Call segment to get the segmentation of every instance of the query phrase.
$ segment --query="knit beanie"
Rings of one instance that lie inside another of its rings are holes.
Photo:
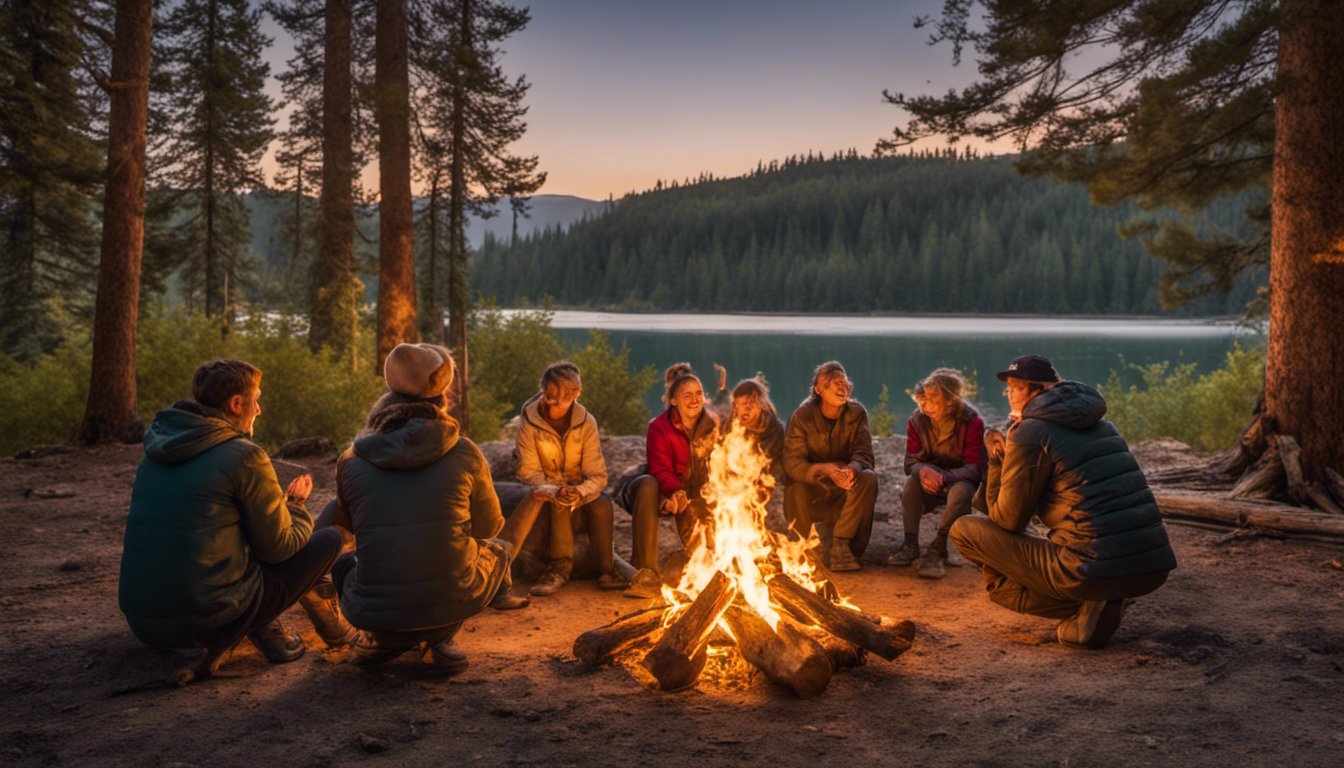
[[[401,343],[397,345],[389,354],[384,364],[384,378],[390,391],[411,397],[432,398],[444,393],[452,383],[455,367],[450,350],[437,345]]]

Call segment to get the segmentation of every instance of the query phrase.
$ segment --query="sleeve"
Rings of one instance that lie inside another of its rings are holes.
[[[663,496],[669,496],[682,488],[681,478],[677,476],[671,448],[655,421],[650,423],[646,436],[646,458],[650,474],[655,478]]]
[[[917,473],[918,456],[922,448],[913,416],[907,420],[906,434],[907,440],[904,462],[904,471],[909,476],[913,476]]]
[[[816,465],[809,461],[806,440],[798,410],[790,418],[785,432],[784,447],[784,468],[786,477],[792,482],[807,483],[816,483]]]
[[[345,449],[338,459],[336,471],[336,496],[331,525],[343,528],[352,533],[354,532],[353,522],[350,515],[349,508],[342,491],[341,479],[347,462],[353,455],[353,447]]]
[[[260,447],[252,445],[235,477],[235,492],[241,518],[252,553],[260,560],[267,563],[279,563],[293,556],[307,543],[313,528],[313,520],[302,503],[288,503],[284,491],[280,486],[270,459]]]
[[[978,484],[983,480],[983,469],[986,463],[986,451],[984,443],[984,425],[982,419],[976,415],[966,426],[963,447],[963,465],[948,472],[947,477],[949,482],[959,482],[963,481]]]
[[[477,539],[487,539],[495,536],[503,529],[504,521],[500,503],[495,491],[489,464],[477,447],[476,452],[477,469],[473,477],[472,490],[470,501],[470,512],[472,528],[472,536]]]
[[[541,466],[539,454],[536,444],[536,429],[524,422],[519,425],[515,448],[518,458],[517,479],[524,484],[535,487],[546,484],[546,479]]]
[[[761,447],[762,447],[771,460],[769,471],[775,478],[777,484],[783,482],[785,474],[784,467],[785,436],[783,427],[778,423],[777,416],[774,425],[766,431]]]
[[[850,457],[849,466],[857,473],[875,468],[875,458],[867,412],[862,406],[856,404],[859,414],[851,440]]]
[[[1016,532],[1022,532],[1035,514],[1051,474],[1050,458],[1034,429],[1020,426],[1009,431],[1003,460],[991,464],[991,482],[987,488],[988,513],[991,519],[1002,528]]]
[[[601,446],[598,428],[595,420],[590,414],[583,426],[583,442],[581,460],[581,469],[584,480],[577,487],[580,497],[584,500],[594,498],[607,486],[607,470]]]

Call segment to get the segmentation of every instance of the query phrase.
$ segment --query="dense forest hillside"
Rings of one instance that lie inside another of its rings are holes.
[[[1094,208],[1082,187],[1020,176],[1007,158],[957,158],[951,154],[867,159],[852,152],[845,156],[795,158],[761,167],[743,177],[666,185],[621,199],[604,215],[584,220],[565,230],[551,228],[511,244],[488,236],[472,262],[472,290],[507,305],[535,303],[550,298],[561,305],[628,309],[817,312],[929,312],[1159,314],[1158,283],[1164,265],[1146,254],[1139,242],[1122,237],[1116,229],[1138,215],[1134,207]],[[1207,297],[1179,310],[1183,315],[1242,314],[1265,275],[1246,274],[1229,294]],[[1243,223],[1243,203],[1228,199],[1201,214],[1200,227],[1236,231]]]

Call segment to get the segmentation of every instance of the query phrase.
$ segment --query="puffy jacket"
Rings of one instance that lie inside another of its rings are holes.
[[[486,594],[497,557],[491,549],[479,545],[478,540],[495,536],[504,524],[487,461],[474,443],[460,435],[458,423],[445,412],[424,403],[391,405],[380,431],[358,437],[337,462],[338,503],[349,518],[356,541],[357,564],[344,583],[341,608],[354,627],[375,631],[401,631],[439,627],[459,622],[479,612],[493,595]]]
[[[810,399],[803,402],[790,417],[785,433],[784,460],[785,473],[789,482],[819,483],[818,464],[846,464],[857,473],[874,467],[874,455],[866,410],[858,401],[850,400],[843,407],[838,417],[833,421],[823,417],[820,404]]]
[[[158,413],[144,437],[145,455],[136,473],[120,565],[119,604],[134,634],[145,643],[160,647],[183,648],[201,645],[198,632],[227,624],[251,609],[261,589],[261,573],[253,558],[272,564],[286,560],[302,548],[312,532],[312,519],[301,504],[288,504],[267,453],[224,418],[223,413],[191,401],[182,401]]]
[[[963,481],[978,485],[982,482],[987,461],[984,439],[984,423],[976,410],[969,403],[964,403],[956,420],[952,437],[941,452],[934,444],[932,419],[916,408],[907,421],[907,444],[904,462],[905,473],[913,478],[922,466],[932,466],[943,473],[948,483]]]
[[[649,474],[655,478],[664,497],[683,489],[692,497],[697,497],[701,488],[708,479],[708,460],[717,439],[717,421],[708,408],[703,410],[689,433],[683,429],[675,408],[670,407],[649,422],[646,434],[646,457]]]
[[[1104,419],[1106,404],[1095,388],[1067,380],[1032,398],[1023,410],[1022,419],[1008,431],[1004,458],[990,461],[986,491],[989,516],[1003,528],[1021,532],[1035,514],[1050,530],[1049,539],[1062,547],[1061,565],[1076,576],[1096,578],[1119,578],[1175,569],[1176,562],[1158,507],[1138,464],[1112,423]]]
[[[518,462],[517,476],[520,482],[531,486],[550,485],[571,485],[578,488],[584,505],[598,497],[607,484],[607,471],[601,447],[596,419],[581,405],[576,402],[571,406],[569,427],[562,438],[540,413],[540,392],[526,402],[522,409],[516,441],[516,451]]]

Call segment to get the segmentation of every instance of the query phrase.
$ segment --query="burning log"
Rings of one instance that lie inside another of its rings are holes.
[[[655,678],[663,690],[676,690],[693,685],[705,665],[705,645],[718,620],[737,595],[737,586],[719,570],[714,575],[695,600],[666,632],[641,663]]]
[[[574,656],[589,665],[598,666],[611,660],[618,652],[645,637],[661,631],[665,606],[660,605],[624,616],[604,626],[587,631],[577,638],[573,647]]]
[[[813,592],[801,586],[784,574],[777,574],[767,582],[771,598],[796,618],[806,623],[818,625],[832,634],[891,661],[910,648],[911,640],[892,630],[884,629],[858,614],[835,605]]]
[[[820,645],[803,630],[786,617],[781,617],[777,632],[751,608],[734,605],[723,615],[735,637],[738,649],[746,660],[762,670],[770,680],[790,688],[803,700],[819,696],[827,688],[833,673],[833,665]]]

